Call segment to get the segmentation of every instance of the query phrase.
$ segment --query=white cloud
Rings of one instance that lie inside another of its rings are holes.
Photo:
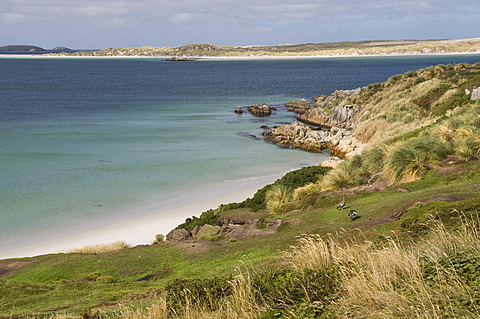
[[[28,20],[26,15],[14,13],[4,13],[0,14],[0,19],[1,23],[8,25],[14,25],[26,22]]]
[[[178,14],[174,14],[168,19],[174,23],[183,24],[187,24],[191,23],[195,21],[195,14],[187,13],[176,13]]]
[[[449,30],[449,37],[455,34],[459,37],[471,35],[480,25],[477,18],[480,7],[475,1],[457,0],[167,0],[5,0],[1,0],[0,25],[0,39],[24,43],[30,39],[56,44],[74,39],[80,44],[70,46],[98,47],[140,46],[145,44],[160,45],[177,45],[204,42],[218,44],[266,44],[355,40],[385,38],[416,38],[418,29],[425,38],[441,38],[444,30]],[[460,21],[463,23],[451,23],[451,21]]]

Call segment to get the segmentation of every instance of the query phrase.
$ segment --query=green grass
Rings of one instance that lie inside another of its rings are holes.
[[[30,266],[20,269],[13,274],[0,280],[0,315],[43,313],[65,308],[76,314],[95,305],[122,303],[153,302],[152,296],[176,280],[210,280],[217,277],[226,278],[235,274],[235,269],[245,265],[259,270],[268,269],[277,264],[280,253],[296,243],[296,236],[303,234],[332,234],[341,239],[353,239],[361,235],[376,241],[402,229],[412,231],[416,229],[412,224],[422,222],[428,210],[418,210],[418,202],[446,198],[460,200],[479,197],[480,189],[480,162],[474,161],[459,165],[455,173],[448,174],[432,171],[422,179],[406,184],[392,186],[380,192],[352,194],[347,195],[347,208],[341,212],[334,207],[343,197],[332,193],[324,195],[318,194],[315,203],[307,209],[290,211],[283,216],[286,226],[273,235],[246,241],[228,242],[218,246],[213,246],[206,252],[192,253],[194,247],[185,248],[163,244],[130,248],[102,254],[59,254],[20,259],[33,262]],[[354,222],[345,215],[349,209],[356,209],[361,217]],[[405,213],[399,220],[389,219],[392,214],[401,211]],[[454,203],[448,203],[451,209],[462,206]]]

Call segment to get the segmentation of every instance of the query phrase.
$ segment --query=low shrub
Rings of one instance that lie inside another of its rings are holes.
[[[287,317],[289,313],[295,313],[296,318],[315,317],[320,316],[331,302],[332,298],[337,291],[339,286],[337,278],[337,270],[333,268],[314,270],[307,269],[302,271],[287,268],[271,270],[252,276],[251,283],[254,292],[258,303],[265,302],[269,309],[263,315],[264,318]]]
[[[257,191],[252,198],[248,198],[244,201],[239,203],[231,203],[223,205],[216,209],[209,210],[202,213],[200,217],[187,218],[185,222],[176,227],[191,230],[196,226],[202,226],[206,224],[215,225],[219,224],[218,218],[221,212],[237,209],[251,209],[254,213],[267,208],[267,202],[266,200],[267,194],[271,189],[280,185],[283,187],[294,189],[308,184],[317,182],[322,176],[328,172],[332,168],[317,166],[309,166],[288,173],[273,183],[265,186]]]
[[[162,234],[156,234],[155,237],[155,239],[152,244],[159,244],[164,242],[165,236]]]
[[[202,213],[199,217],[194,216],[185,220],[185,222],[177,226],[177,230],[182,228],[187,229],[191,231],[196,226],[202,226],[207,224],[212,225],[218,225],[219,209],[211,209],[207,211]]]
[[[166,285],[164,289],[166,296],[167,306],[173,314],[179,313],[185,309],[185,308],[197,305],[210,311],[219,309],[221,303],[223,298],[233,294],[232,286],[228,282],[234,279],[231,275],[227,277],[216,277],[209,279],[177,279]]]

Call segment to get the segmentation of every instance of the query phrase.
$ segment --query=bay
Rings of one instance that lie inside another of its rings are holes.
[[[431,65],[479,61],[479,55],[445,55],[435,56],[231,60],[203,59],[193,62],[167,62],[159,58],[0,58],[0,249],[8,249],[17,242],[34,241],[43,234],[68,229],[80,224],[93,227],[101,222],[120,218],[127,219],[143,213],[131,208],[193,194],[202,197],[202,192],[215,193],[227,183],[279,175],[302,166],[315,165],[328,158],[328,153],[314,154],[281,148],[261,141],[262,124],[271,126],[293,122],[295,115],[287,111],[282,104],[292,99],[309,98],[321,94],[328,94],[337,89],[350,89],[386,80],[391,76]],[[247,113],[239,115],[232,112],[238,106],[244,107],[254,103],[265,103],[278,108],[272,117],[258,119]],[[178,216],[179,224],[187,216]]]

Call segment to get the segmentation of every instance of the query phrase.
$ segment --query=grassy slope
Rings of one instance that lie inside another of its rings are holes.
[[[418,221],[423,221],[422,210],[407,210],[411,207],[418,207],[418,202],[456,201],[477,197],[480,192],[480,161],[470,161],[452,167],[431,169],[422,179],[399,185],[393,185],[381,191],[373,192],[348,190],[346,210],[340,211],[335,208],[342,197],[342,192],[315,192],[290,203],[284,210],[284,215],[275,217],[285,220],[277,233],[264,237],[243,241],[205,244],[201,242],[178,245],[161,245],[142,246],[100,254],[61,254],[11,260],[0,261],[0,266],[14,263],[27,262],[27,266],[19,268],[0,280],[0,316],[45,313],[66,309],[78,314],[92,306],[103,305],[103,309],[114,309],[117,303],[147,305],[156,300],[163,287],[177,279],[194,279],[229,278],[237,274],[236,268],[243,265],[253,267],[256,272],[279,267],[281,252],[298,243],[296,237],[301,234],[330,234],[341,239],[364,238],[374,242],[380,242],[384,236],[412,231]],[[425,74],[421,73],[392,79],[388,83],[371,87],[361,98],[367,104],[379,99],[380,90],[386,94],[411,80],[410,89],[414,92],[415,86],[430,81],[440,81],[435,76],[420,82],[411,78]],[[453,82],[460,93],[468,81],[448,81],[449,77],[442,73],[440,77],[442,84]],[[356,209],[361,217],[353,222],[345,215],[351,209]],[[446,69],[457,73],[462,74],[459,70]],[[396,140],[407,139],[408,134],[400,138]],[[478,80],[475,74],[471,79]],[[378,90],[372,95],[372,89]]]
[[[445,175],[432,171],[430,175],[421,180],[401,185],[402,191],[395,186],[380,192],[354,195],[348,198],[347,209],[355,208],[362,217],[353,223],[347,216],[345,211],[338,211],[335,206],[342,196],[321,197],[311,200],[311,206],[307,209],[294,210],[286,215],[285,219],[290,221],[290,226],[273,235],[243,242],[228,243],[222,246],[214,246],[207,252],[191,254],[195,250],[163,245],[146,246],[131,248],[100,255],[84,254],[61,254],[22,259],[33,263],[0,281],[0,314],[5,315],[44,312],[66,308],[78,313],[92,306],[104,304],[115,304],[122,300],[126,303],[134,303],[139,300],[146,304],[166,284],[177,278],[187,279],[220,277],[235,273],[235,269],[245,263],[260,268],[267,267],[279,254],[278,250],[285,250],[296,243],[295,236],[306,233],[337,234],[342,238],[361,235],[372,240],[378,240],[383,236],[400,230],[402,221],[410,216],[406,213],[399,221],[390,217],[393,212],[403,211],[420,201],[430,201],[436,197],[461,199],[479,196],[480,190],[480,162],[471,162],[460,166],[457,173]],[[152,280],[138,281],[150,275],[155,275]]]

